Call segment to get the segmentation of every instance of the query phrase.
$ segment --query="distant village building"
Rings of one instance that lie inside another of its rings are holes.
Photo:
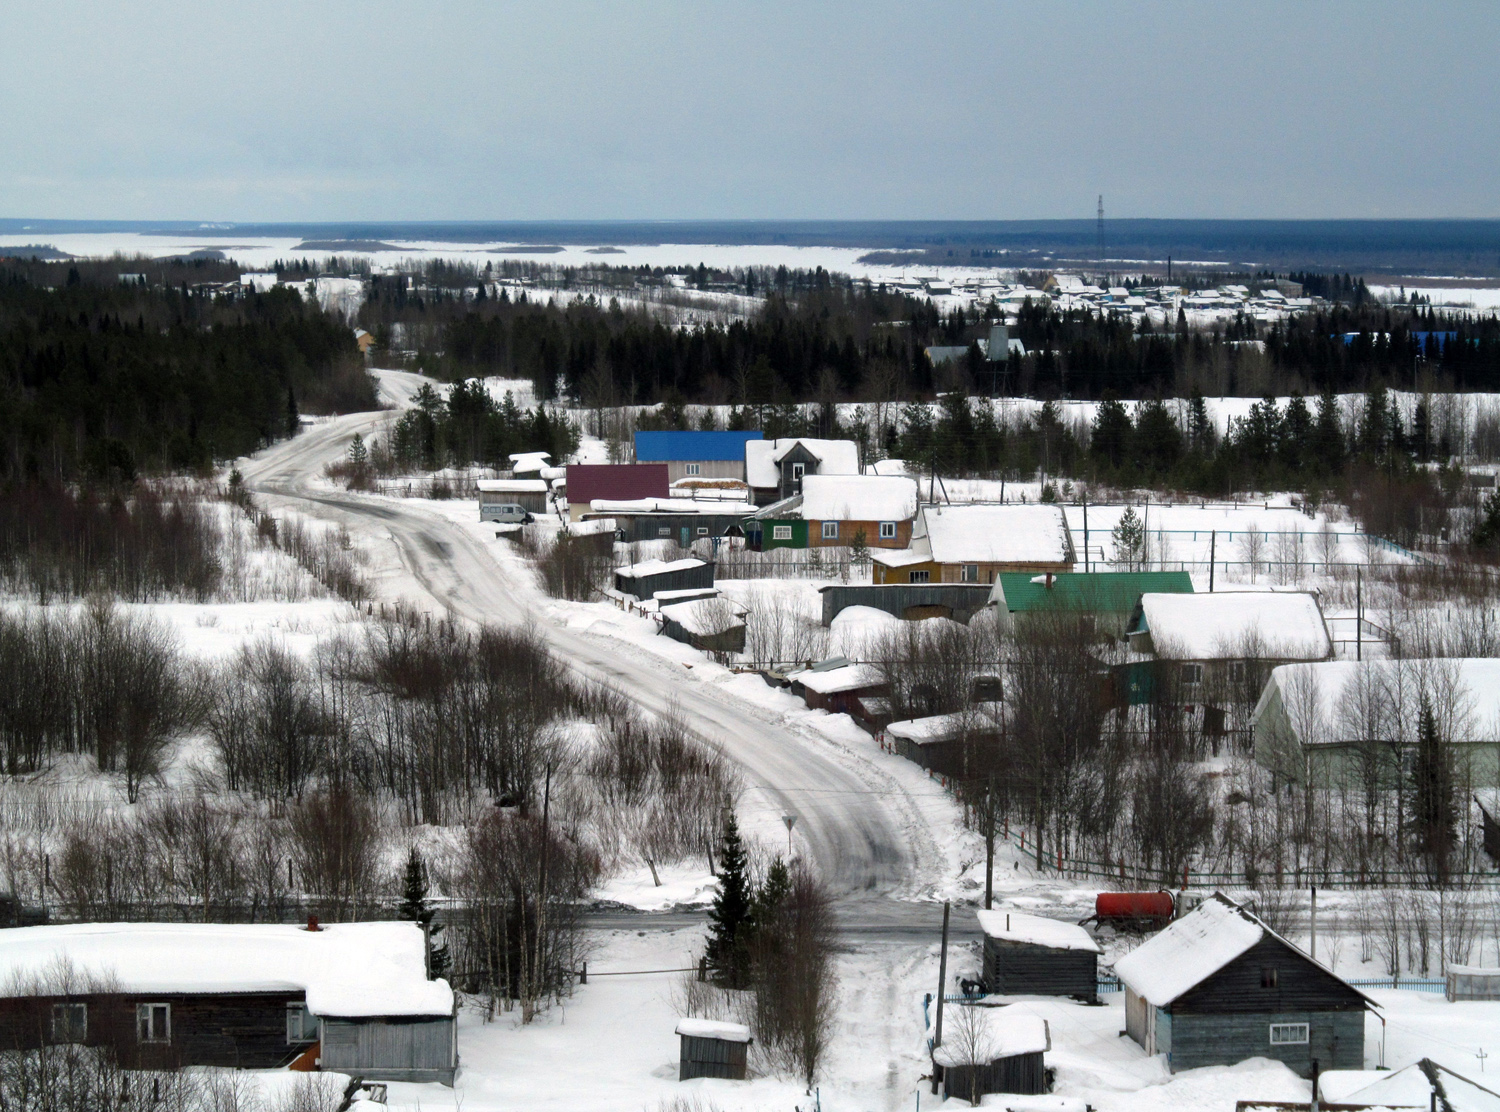
[[[353,332],[356,345],[361,355],[368,356],[374,346],[375,338],[371,333],[361,328],[355,328]]]
[[[378,1080],[452,1083],[458,1062],[454,994],[446,981],[427,979],[426,940],[418,924],[405,922],[363,922],[308,929],[287,925],[121,923],[25,927],[0,932],[0,1038],[9,1049],[30,1049],[63,1042],[109,1049],[126,1069],[175,1069],[191,1065],[274,1070],[310,1054],[324,1067]]]
[[[1164,1054],[1171,1072],[1213,1065],[1229,1065],[1255,1057],[1276,1059],[1306,1078],[1317,1061],[1322,1069],[1360,1069],[1364,1063],[1364,1013],[1372,1001],[1266,926],[1257,916],[1217,892],[1189,914],[1177,920],[1116,963],[1115,971],[1126,991],[1126,1033],[1151,1055]]]
[[[595,499],[581,518],[586,521],[608,518],[616,522],[618,538],[626,542],[642,542],[656,540],[670,540],[685,550],[697,541],[730,536],[744,537],[744,525],[755,509],[747,503],[700,501],[683,498],[646,498],[627,501]]]
[[[247,272],[240,275],[240,283],[243,289],[259,293],[263,293],[275,288],[279,283],[278,275],[273,272]]]
[[[997,576],[989,599],[995,605],[1001,628],[1017,630],[1061,616],[1088,620],[1100,637],[1116,640],[1123,639],[1138,601],[1146,593],[1193,593],[1191,575],[1184,571],[1160,571],[1156,572],[1074,572],[1033,574],[1008,572]]]
[[[802,493],[804,476],[823,475],[857,476],[861,472],[858,446],[854,441],[805,438],[784,438],[773,440],[748,440],[744,443],[745,477],[757,505],[768,505]]]
[[[807,475],[801,482],[803,492],[764,509],[750,526],[759,534],[751,538],[751,546],[767,550],[776,548],[847,547],[861,540],[867,548],[903,549],[910,543],[918,498],[917,484],[905,477],[847,475]]]
[[[966,1099],[977,1107],[982,1097],[992,1093],[1032,1095],[1047,1093],[1049,1086],[1044,1054],[1051,1049],[1050,1030],[1044,1018],[1015,1007],[996,1008],[974,1005],[954,1005],[945,1016],[944,1039],[932,1052],[935,1079],[941,1084],[944,1098]]]
[[[1056,573],[1072,571],[1076,557],[1067,521],[1061,506],[963,504],[959,505],[923,505],[918,512],[911,547],[904,551],[874,553],[873,579],[876,584],[909,583],[991,583],[1002,572]]]
[[[500,506],[516,505],[533,514],[545,514],[549,508],[549,483],[542,479],[488,479],[476,481],[481,521],[492,520]]]
[[[637,463],[667,463],[671,482],[689,478],[705,478],[746,479],[746,442],[764,439],[761,431],[637,431],[635,435],[635,457]]]
[[[577,521],[592,509],[592,501],[599,500],[625,502],[649,498],[667,499],[671,495],[668,464],[663,463],[638,464],[567,465],[566,482],[570,520]]]
[[[616,569],[614,577],[615,589],[640,601],[652,599],[658,592],[702,588],[712,588],[714,584],[714,564],[695,558],[685,558],[671,561],[652,559]]]
[[[887,696],[888,685],[878,670],[869,664],[854,664],[841,657],[822,662],[802,671],[790,673],[787,678],[791,694],[803,698],[808,708],[824,710],[832,714],[846,714],[872,733],[878,732],[890,722],[890,714]]]

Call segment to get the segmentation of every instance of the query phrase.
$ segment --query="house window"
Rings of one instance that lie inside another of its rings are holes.
[[[700,526],[696,530],[696,535],[701,536],[707,536],[709,532],[708,527]]]
[[[137,1004],[137,1021],[138,1041],[144,1043],[171,1043],[171,1005],[166,1003]]]
[[[659,538],[667,538],[671,536],[671,528],[666,526],[662,526],[658,527],[657,534]]]
[[[685,466],[685,474],[688,476],[699,476],[701,473],[701,465],[698,463],[687,463]]]
[[[791,466],[791,474],[794,482],[799,482],[803,479],[805,472],[805,465],[802,463],[793,463]]]
[[[897,535],[896,523],[893,521],[888,522],[881,522],[879,526],[879,535],[880,539],[895,539]]]
[[[978,566],[973,564],[964,564],[961,569],[961,581],[967,583],[978,583]]]
[[[85,1041],[87,1030],[87,1004],[82,1002],[53,1003],[52,1010],[52,1038],[55,1043],[81,1043]]]
[[[1184,687],[1196,687],[1202,684],[1203,676],[1203,665],[1198,663],[1186,663],[1181,666],[1180,679]]]
[[[792,527],[789,525],[773,525],[773,540],[783,540],[790,541],[792,538]]]
[[[305,1004],[293,1003],[287,1005],[286,1020],[286,1039],[288,1044],[297,1044],[315,1041],[318,1039],[318,1020],[307,1009]]]
[[[915,584],[924,584],[930,582],[930,571],[926,570],[920,571],[913,571],[909,573],[909,582]]]
[[[1261,980],[1262,988],[1273,989],[1278,987],[1279,983],[1278,970],[1274,968],[1262,968],[1261,973]]]
[[[837,539],[839,535],[839,523],[835,521],[824,521],[822,524],[821,534],[823,539]]]
[[[1269,1029],[1269,1040],[1271,1046],[1309,1044],[1309,1024],[1303,1023],[1289,1023],[1287,1024],[1270,1024]]]

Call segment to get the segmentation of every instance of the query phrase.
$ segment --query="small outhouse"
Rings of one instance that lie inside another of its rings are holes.
[[[676,1032],[680,1037],[680,1063],[679,1080],[706,1077],[737,1080],[745,1080],[747,1069],[748,1047],[752,1040],[747,1026],[735,1023],[685,1017],[677,1025]]]
[[[1102,949],[1083,926],[1023,913],[996,909],[976,912],[984,937],[983,980],[989,992],[1000,994],[1069,996],[1092,1000],[1097,996],[1097,961]]]
[[[1034,1095],[1047,1093],[1049,1086],[1044,1053],[1050,1049],[1050,1031],[1045,1020],[1016,1006],[994,1008],[977,1005],[958,1005],[949,1014],[943,1043],[932,1049],[934,1076],[941,1083],[945,1099],[958,1097],[978,1106],[982,1097],[991,1093]]]

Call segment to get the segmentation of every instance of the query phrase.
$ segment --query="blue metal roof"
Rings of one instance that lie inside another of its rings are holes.
[[[763,439],[762,431],[639,431],[635,433],[636,462],[701,461],[744,461],[746,441]]]

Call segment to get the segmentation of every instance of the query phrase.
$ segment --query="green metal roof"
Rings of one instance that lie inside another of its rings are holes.
[[[1029,573],[999,573],[998,584],[1008,609],[1012,613],[1063,609],[1084,612],[1130,612],[1143,593],[1193,593],[1191,578],[1186,571],[1139,572],[1055,573],[1050,588],[1045,584],[1046,576]]]

